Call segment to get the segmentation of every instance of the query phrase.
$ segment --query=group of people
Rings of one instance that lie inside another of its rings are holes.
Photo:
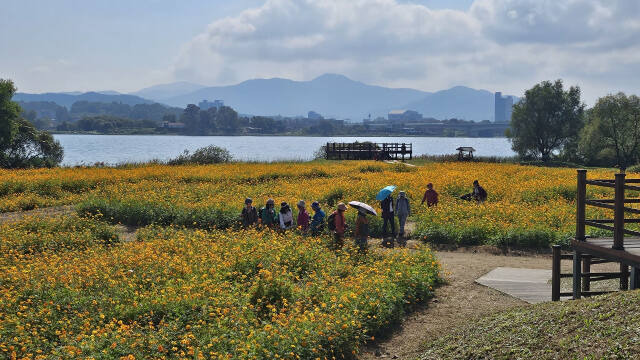
[[[281,202],[280,209],[276,212],[274,199],[268,199],[264,207],[258,210],[254,207],[252,198],[247,198],[241,214],[241,220],[243,227],[247,228],[252,226],[259,225],[282,231],[297,228],[304,234],[310,234],[316,236],[323,232],[326,224],[328,228],[333,234],[333,244],[335,249],[343,248],[347,223],[344,214],[348,207],[343,203],[338,203],[336,209],[325,221],[326,215],[317,201],[312,202],[313,217],[307,212],[305,200],[300,200],[297,204],[298,214],[295,222],[291,206],[286,202]],[[405,230],[406,220],[411,214],[411,208],[409,200],[404,191],[399,191],[397,200],[390,194],[380,202],[383,221],[383,247],[393,247],[396,236],[395,217],[397,217],[399,222],[398,245],[406,246]],[[366,209],[358,208],[358,215],[356,220],[354,232],[356,244],[362,252],[366,251],[368,245],[369,229],[369,222]],[[485,202],[488,194],[476,179],[473,183],[473,192],[460,196],[462,200],[474,200],[479,203]],[[428,207],[436,206],[438,202],[438,194],[433,188],[433,184],[428,182],[421,204],[422,205],[426,202]],[[391,235],[389,238],[387,230],[390,226]]]

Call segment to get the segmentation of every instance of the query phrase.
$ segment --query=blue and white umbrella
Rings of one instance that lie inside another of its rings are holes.
[[[380,190],[376,196],[376,200],[380,201],[383,200],[389,196],[396,188],[396,186],[394,185],[390,185]]]

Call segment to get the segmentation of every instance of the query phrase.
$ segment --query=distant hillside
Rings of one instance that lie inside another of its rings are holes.
[[[309,81],[296,81],[277,78],[248,80],[236,85],[216,87],[207,87],[188,94],[167,99],[166,103],[176,106],[184,106],[189,103],[197,103],[202,100],[223,99],[226,105],[230,106],[242,113],[261,115],[305,116],[311,110],[318,112],[326,117],[349,118],[353,120],[361,120],[370,113],[374,116],[379,115],[386,115],[387,111],[400,104],[418,100],[427,96],[428,92],[410,89],[395,89],[369,85],[353,80],[341,75],[331,74],[326,74]]]
[[[204,88],[205,86],[188,82],[174,82],[176,83],[161,84],[145,88],[135,92],[131,93],[131,95],[135,95],[146,99],[150,99],[159,102],[163,102],[167,99],[184,95]]]
[[[117,95],[94,92],[86,92],[88,93],[77,94],[77,95],[66,93],[48,93],[38,94],[16,93],[13,98],[14,101],[34,102],[34,101],[55,102],[56,104],[70,108],[72,104],[78,101],[83,101],[109,103],[117,102],[129,105],[144,104],[150,104],[154,102],[137,96],[123,94]]]
[[[432,117],[437,119],[454,118],[469,120],[494,120],[494,93],[484,90],[478,90],[462,86],[457,86],[450,89],[436,92],[420,100],[406,103],[401,109],[409,109],[417,111],[421,113],[426,117]]]

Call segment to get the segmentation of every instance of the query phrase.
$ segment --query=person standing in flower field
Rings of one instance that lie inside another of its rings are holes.
[[[427,189],[424,194],[421,204],[422,206],[426,200],[428,208],[429,207],[434,206],[438,204],[438,193],[433,189],[433,185],[432,183],[428,183],[427,185]]]
[[[247,228],[254,225],[258,222],[258,214],[256,208],[252,206],[252,202],[253,202],[251,198],[245,198],[245,206],[242,210],[241,217],[243,228]]]
[[[312,236],[317,236],[324,230],[325,212],[321,208],[320,204],[316,200],[311,206],[314,213],[313,218],[310,225]]]
[[[265,207],[261,208],[260,213],[259,223],[264,226],[271,228],[275,228],[278,221],[278,215],[275,210],[275,203],[273,199],[268,199]]]
[[[329,230],[333,232],[334,238],[334,250],[342,249],[344,245],[344,236],[346,229],[346,222],[344,213],[347,209],[346,205],[342,202],[337,205],[337,210],[332,213],[328,218],[328,224]]]
[[[405,230],[405,226],[407,218],[411,213],[410,208],[410,204],[405,192],[404,191],[400,191],[396,202],[395,211],[399,221],[399,237],[398,241],[402,246],[406,245],[406,239],[404,238]]]
[[[366,253],[368,245],[369,226],[369,222],[366,215],[365,211],[359,209],[355,227],[355,242],[359,249],[359,253]]]
[[[298,212],[297,221],[297,225],[303,234],[305,234],[308,232],[309,226],[310,217],[306,210],[306,205],[304,200],[300,200],[297,204]]]
[[[282,201],[280,210],[278,216],[281,230],[284,231],[293,227],[294,226],[292,210],[291,209],[287,202],[283,202]]]
[[[394,203],[394,199],[390,193],[385,199],[381,201],[380,205],[382,210],[383,226],[383,236],[386,237],[387,235],[387,224],[390,224],[391,230],[391,237],[395,237],[395,226]]]

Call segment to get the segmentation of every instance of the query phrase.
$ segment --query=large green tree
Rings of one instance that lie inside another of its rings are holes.
[[[0,167],[9,168],[17,168],[51,166],[57,166],[63,159],[63,147],[49,133],[37,130],[30,122],[20,116],[21,109],[17,103],[11,100],[16,91],[13,81],[0,79]]]
[[[541,159],[545,161],[549,160],[555,152],[561,152],[577,141],[579,132],[583,125],[584,105],[580,100],[580,87],[571,87],[565,92],[561,79],[554,82],[545,81],[526,91],[524,97],[514,106],[511,121],[511,127],[507,134],[512,143],[512,149],[523,158],[530,158]]]
[[[640,98],[634,95],[628,96],[621,92],[615,95],[608,95],[599,99],[591,110],[587,112],[587,122],[581,133],[579,150],[587,163],[594,165],[617,166],[624,172],[629,165],[637,164],[640,157]]]

